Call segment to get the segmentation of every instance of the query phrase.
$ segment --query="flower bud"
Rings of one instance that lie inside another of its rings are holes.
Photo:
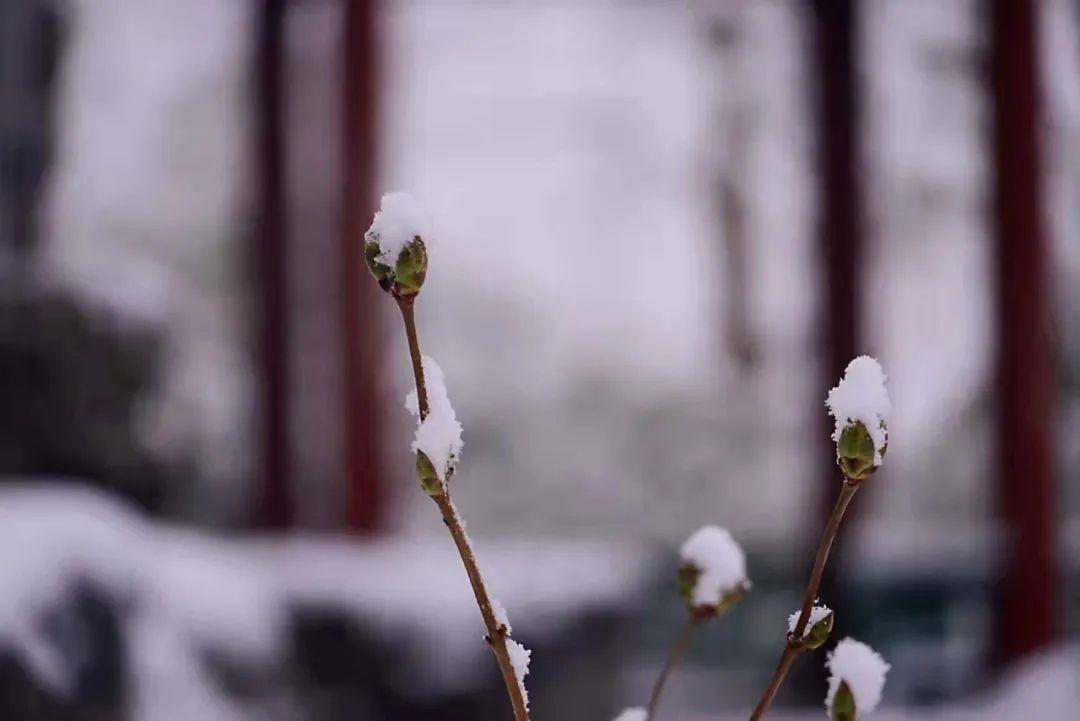
[[[883,461],[888,435],[886,421],[891,409],[891,402],[885,385],[886,377],[880,363],[875,359],[864,355],[853,359],[848,365],[838,385],[829,391],[825,404],[835,421],[832,439],[837,445],[837,462],[848,481],[857,482],[869,477]]]
[[[681,563],[677,575],[680,592],[692,616],[698,619],[712,618],[722,615],[738,602],[750,587],[746,572],[746,562],[743,550],[727,530],[713,525],[708,525],[699,529],[689,537],[680,550]]]
[[[873,474],[877,469],[887,450],[887,442],[882,445],[879,456],[872,437],[862,421],[857,421],[844,427],[837,442],[837,463],[845,477],[851,481],[861,481]],[[880,425],[882,433],[886,434],[886,426],[883,421]]]
[[[842,681],[839,686],[833,699],[831,707],[831,717],[832,721],[854,721],[858,718],[857,713],[857,708],[854,696],[848,684]]]
[[[887,673],[890,667],[878,653],[865,644],[850,638],[845,638],[828,654],[826,665],[829,671],[828,688],[825,703],[829,717],[835,721],[856,721],[860,714],[865,715],[871,714],[881,701]]]
[[[811,650],[817,649],[827,641],[833,627],[834,619],[834,613],[830,610],[825,617],[812,625],[802,641],[804,648]]]
[[[416,469],[421,482],[421,485],[427,495],[433,497],[438,495],[443,492],[443,485],[438,476],[435,466],[423,451],[416,451]]]
[[[365,238],[364,254],[367,267],[382,289],[396,297],[412,297],[418,294],[426,278],[428,259],[425,243],[418,235],[401,248],[392,268],[387,262],[387,253],[380,243],[379,235],[373,231],[369,231]]]
[[[418,293],[425,279],[427,267],[427,251],[423,238],[430,237],[426,215],[412,196],[401,192],[392,192],[382,195],[379,210],[375,213],[371,225],[364,236],[364,256],[368,268],[383,290],[398,298],[410,298]]]
[[[701,620],[717,618],[725,614],[739,602],[749,588],[749,582],[743,582],[731,589],[721,593],[717,602],[703,602],[696,598],[699,594],[695,593],[701,574],[701,570],[691,564],[683,564],[678,571],[678,582],[680,594],[686,604],[689,611],[694,618]]]
[[[799,610],[789,616],[788,623],[788,637],[790,642],[805,650],[814,650],[823,645],[830,635],[834,621],[834,612],[825,605],[814,605],[810,613],[807,624],[802,633],[801,639],[795,639],[794,634],[800,614]]]

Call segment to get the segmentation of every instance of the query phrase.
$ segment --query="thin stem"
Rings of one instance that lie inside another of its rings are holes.
[[[814,602],[817,598],[820,585],[831,549],[847,508],[860,487],[845,479],[820,541],[810,578],[807,585],[799,617],[792,635],[797,639],[801,639],[806,629]]]
[[[679,662],[689,646],[693,631],[697,624],[697,619],[690,615],[687,622],[671,646],[665,664],[656,681],[651,694],[647,709],[646,721],[653,721],[666,683],[672,672]]]
[[[429,412],[429,405],[416,324],[414,308],[415,297],[398,298],[398,306],[401,312],[406,332],[411,362],[413,370],[415,385],[417,390],[419,411],[421,421],[425,420]]]
[[[530,721],[522,684],[518,680],[508,652],[507,644],[508,630],[496,620],[489,594],[480,572],[471,544],[447,490],[432,497],[440,510],[445,524],[449,530],[457,548],[468,577],[487,630],[486,639],[491,646],[497,660],[514,711],[515,721]]]
[[[459,554],[487,631],[486,639],[491,646],[497,662],[512,705],[515,721],[530,721],[523,684],[519,682],[507,648],[508,630],[496,620],[490,596],[483,579],[469,538],[465,530],[463,522],[449,494],[449,487],[444,481],[440,491],[431,496],[439,509],[444,523],[449,531]],[[425,420],[429,412],[428,399],[414,314],[414,298],[398,298],[398,304],[404,321],[417,393],[421,420]]]
[[[801,650],[798,646],[787,643],[770,683],[759,702],[751,717],[752,720],[760,719],[768,709],[771,704],[787,674]]]
[[[805,632],[813,605],[816,599],[824,571],[832,546],[846,510],[860,486],[845,479],[820,540],[811,574],[806,587],[799,617],[793,631],[789,634],[783,654],[769,685],[751,716],[749,721],[756,721],[762,717],[770,706],[795,659],[803,649],[800,642]]]

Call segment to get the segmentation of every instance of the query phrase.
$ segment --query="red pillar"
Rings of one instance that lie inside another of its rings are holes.
[[[388,304],[363,265],[362,238],[376,207],[376,179],[378,136],[379,38],[376,0],[344,0],[343,45],[343,92],[342,235],[340,244],[344,362],[344,434],[346,481],[346,522],[350,532],[365,534],[378,530],[385,522],[386,489],[382,477],[379,455],[381,408],[378,380],[380,375],[381,343],[377,309]]]
[[[815,44],[818,89],[817,108],[818,170],[820,178],[817,241],[823,273],[822,305],[820,309],[821,335],[824,342],[821,388],[826,389],[835,385],[849,362],[860,350],[861,292],[862,184],[858,182],[861,128],[859,113],[857,66],[858,0],[814,0]],[[841,476],[836,464],[835,447],[828,439],[832,435],[833,421],[823,411],[819,413],[818,445],[821,450],[819,507],[822,523],[828,518],[840,488]],[[835,576],[844,547],[844,536],[857,512],[857,504],[851,508],[834,548],[834,561],[827,567],[822,594],[832,605],[841,601],[823,594],[835,592]],[[838,621],[844,617],[837,612]]]
[[[861,184],[857,183],[860,130],[856,69],[857,0],[817,0],[816,5],[816,45],[818,76],[818,171],[820,175],[820,213],[817,242],[824,272],[824,307],[822,311],[826,389],[836,384],[847,364],[857,354],[860,323],[860,243],[862,212]],[[827,447],[825,515],[830,513],[835,497],[838,472],[835,462],[835,449],[824,443]],[[831,436],[833,421],[827,417],[824,421]]]
[[[255,94],[257,206],[252,250],[257,274],[259,342],[257,357],[261,410],[259,481],[257,485],[257,525],[266,528],[281,529],[290,526],[292,513],[289,491],[288,372],[287,358],[288,352],[286,258],[284,115],[284,31],[287,0],[265,0],[260,4],[255,43]]]
[[[994,228],[997,269],[998,512],[1003,538],[1002,573],[996,599],[995,624],[996,661],[1011,662],[1050,643],[1055,636],[1059,582],[1055,550],[1054,488],[1052,462],[1053,370],[1049,338],[1048,254],[1043,219],[1038,132],[1040,78],[1038,70],[1038,17],[1036,0],[993,0],[991,12],[991,79],[993,103]]]

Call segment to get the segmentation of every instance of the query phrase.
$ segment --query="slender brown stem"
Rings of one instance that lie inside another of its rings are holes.
[[[418,395],[418,403],[421,422],[427,417],[429,410],[428,399],[416,324],[414,307],[415,297],[398,298],[398,306],[401,312],[406,332],[411,362],[413,370],[415,385]]]
[[[509,631],[496,618],[489,593],[483,580],[470,540],[450,495],[448,486],[444,481],[440,491],[430,496],[439,508],[444,523],[449,531],[462,561],[487,631],[486,638],[495,656],[512,705],[515,721],[529,721],[528,707],[523,685],[518,679],[507,646]],[[425,420],[429,412],[428,399],[414,314],[414,298],[399,298],[398,303],[404,321],[418,397],[418,404],[421,420]]]
[[[693,632],[697,624],[697,619],[690,615],[687,622],[674,641],[669,651],[665,664],[656,681],[651,694],[647,709],[646,721],[653,721],[656,713],[663,690],[670,675],[679,662],[689,646]]]
[[[751,719],[759,719],[767,711],[787,674],[801,650],[798,646],[788,643],[785,648],[769,685],[751,716]]]
[[[470,541],[447,491],[432,497],[440,510],[445,524],[449,530],[457,548],[468,577],[487,630],[486,638],[495,654],[514,712],[515,721],[529,721],[528,709],[523,686],[518,680],[507,649],[508,630],[496,620],[488,592],[483,580]]]
[[[799,641],[803,638],[831,549],[845,512],[860,485],[845,480],[820,540],[812,571],[806,587],[799,617],[793,631],[788,637],[783,653],[770,683],[750,717],[750,721],[756,721],[762,718],[770,706],[794,661],[803,648]]]
[[[859,485],[846,480],[842,484],[838,497],[822,535],[815,559],[811,575],[807,585],[802,604],[798,621],[792,634],[796,639],[801,639],[805,631],[821,582],[831,549],[847,508],[858,490]]]

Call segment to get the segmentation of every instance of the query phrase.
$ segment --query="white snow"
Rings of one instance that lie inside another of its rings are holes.
[[[867,645],[851,638],[845,638],[829,653],[826,664],[830,672],[828,693],[826,699],[826,707],[831,717],[833,702],[841,682],[846,682],[855,700],[858,715],[861,717],[872,712],[880,702],[886,674],[890,667],[877,652]]]
[[[874,465],[880,465],[882,458],[881,454],[887,439],[887,431],[880,425],[886,421],[891,408],[891,402],[885,386],[886,377],[879,362],[870,356],[863,355],[855,358],[849,363],[841,380],[828,394],[826,404],[835,419],[834,441],[838,443],[845,426],[860,420],[868,430],[875,447]]]
[[[45,487],[10,484],[0,495],[0,645],[20,653],[35,676],[60,695],[70,690],[77,659],[65,658],[59,645],[40,629],[41,614],[62,601],[76,582],[90,583],[112,600],[136,599],[125,619],[132,664],[132,718],[142,721],[166,721],[177,718],[199,718],[208,721],[231,721],[248,717],[240,707],[216,691],[215,681],[200,662],[205,649],[211,647],[223,657],[240,661],[260,661],[282,651],[286,618],[285,597],[272,591],[276,581],[272,567],[243,561],[238,546],[173,528],[150,526],[125,506],[90,490],[54,485]]]
[[[1045,650],[1020,662],[1005,672],[1000,684],[985,694],[983,699],[973,707],[978,709],[977,719],[1022,719],[1030,717],[1032,710],[1037,710],[1039,721],[1063,721],[1076,718],[1078,695],[1077,681],[1080,677],[1080,644],[1074,643]]]
[[[504,627],[507,634],[512,633],[512,629],[506,609],[499,600],[493,598],[491,601],[492,610],[495,617],[496,623]]]
[[[714,606],[720,603],[721,597],[747,582],[745,553],[727,530],[714,525],[706,525],[692,534],[682,546],[680,553],[683,562],[692,565],[700,571],[693,592],[692,599],[694,604]]]
[[[647,713],[646,709],[638,707],[631,707],[623,710],[613,721],[645,721],[647,717]]]
[[[440,479],[445,481],[449,472],[460,456],[463,445],[461,424],[457,420],[455,412],[449,399],[442,370],[432,357],[424,356],[422,360],[428,399],[429,412],[426,418],[419,423],[411,448],[414,452],[422,451],[432,463]],[[414,415],[419,417],[418,392],[414,389],[406,396],[405,407]]]
[[[513,639],[507,638],[506,642],[508,654],[524,699],[527,707],[529,702],[528,695],[524,680],[529,671],[530,658],[532,652]]]
[[[403,192],[390,192],[383,195],[381,199],[380,210],[375,213],[372,223],[365,235],[365,240],[377,242],[381,250],[377,260],[385,265],[394,267],[402,249],[417,237],[428,239],[425,216],[419,204],[410,194]]]
[[[826,605],[814,605],[810,613],[808,621],[803,631],[802,638],[805,638],[813,626],[825,618],[832,611]],[[800,614],[801,608],[790,615],[788,619],[788,632],[794,634]]]
[[[483,623],[452,543],[442,534],[359,543],[336,536],[226,540],[150,522],[96,491],[59,486],[21,486],[9,479],[0,490],[0,646],[18,652],[39,680],[61,691],[73,681],[74,663],[40,627],[40,614],[63,600],[75,581],[86,578],[115,598],[139,600],[128,618],[133,657],[135,720],[168,719],[170,710],[183,709],[182,717],[219,721],[255,717],[225,706],[200,663],[207,649],[232,660],[271,660],[283,651],[289,608],[300,604],[339,609],[367,630],[403,649],[422,691],[474,689],[489,652],[478,639]],[[620,607],[645,584],[652,559],[640,549],[623,543],[523,539],[485,544],[484,576],[501,590],[502,600],[522,613],[517,622],[530,637],[561,633],[579,615]]]

